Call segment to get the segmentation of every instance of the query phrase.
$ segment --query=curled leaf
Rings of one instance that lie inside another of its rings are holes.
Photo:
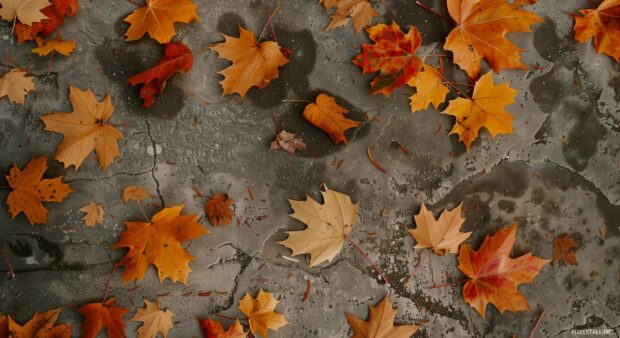
[[[311,103],[306,106],[303,115],[305,119],[328,134],[332,141],[337,144],[342,142],[346,144],[348,140],[344,133],[348,129],[357,127],[362,123],[352,120],[347,117],[348,110],[336,103],[335,98],[324,93],[320,93],[316,99],[316,103]]]
[[[297,150],[305,149],[306,145],[303,140],[299,138],[295,138],[295,134],[282,130],[276,136],[275,140],[271,142],[270,146],[270,150],[276,150],[281,149],[292,155],[294,155]]]

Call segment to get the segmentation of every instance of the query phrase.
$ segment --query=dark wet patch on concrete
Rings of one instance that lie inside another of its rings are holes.
[[[598,142],[604,138],[607,132],[605,127],[599,121],[595,114],[596,110],[593,106],[589,105],[584,106],[580,104],[572,103],[564,103],[564,111],[572,115],[573,118],[577,120],[573,127],[569,132],[567,142],[562,145],[562,150],[568,164],[577,171],[582,171],[587,167],[589,159],[596,154],[598,147]]]
[[[398,23],[402,30],[406,32],[409,26],[416,26],[420,32],[423,45],[431,43],[438,42],[442,45],[445,39],[454,26],[419,6],[416,6],[415,3],[408,0],[386,0],[384,4],[385,12],[384,19],[381,21],[388,24],[394,21]],[[447,13],[447,9],[443,1],[442,6],[434,7],[434,10],[441,13]]]

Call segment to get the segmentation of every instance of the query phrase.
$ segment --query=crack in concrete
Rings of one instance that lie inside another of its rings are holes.
[[[147,126],[146,134],[151,141],[153,149],[153,166],[150,171],[151,171],[151,175],[156,185],[156,191],[158,196],[160,200],[162,209],[165,208],[165,202],[162,194],[160,188],[160,183],[155,174],[155,171],[157,167],[157,162],[158,156],[157,149],[157,145],[151,133],[151,125],[149,121],[145,118],[144,120]]]

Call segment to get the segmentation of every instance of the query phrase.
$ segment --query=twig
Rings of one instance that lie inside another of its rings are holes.
[[[266,29],[268,25],[271,21],[278,10],[279,10],[280,6],[281,5],[278,5],[269,17],[259,36],[258,40],[258,44],[260,44],[261,41]]]
[[[385,282],[386,284],[390,284],[385,275],[384,274],[372,260],[355,242],[350,239],[348,239],[349,244],[350,244],[370,263],[373,268],[382,278]]]
[[[303,297],[302,301],[307,301],[309,299],[312,285],[310,278],[309,280],[308,278],[307,283],[307,287]]]
[[[6,61],[5,66],[8,70],[10,68],[9,65],[9,49],[10,48],[6,47]]]
[[[118,262],[115,262],[113,268],[113,269],[109,276],[107,281],[107,285],[104,294],[103,299],[101,303],[104,304],[106,300],[111,286],[112,280],[118,265]]]
[[[369,159],[373,165],[383,173],[386,173],[386,171],[374,158],[371,153],[370,147],[368,147],[367,150],[367,154]]]
[[[279,130],[281,130],[281,129],[277,120],[274,112],[272,112],[271,115],[274,123],[276,136],[277,136]]]
[[[457,25],[452,18],[448,17],[444,14],[437,12],[428,6],[424,4],[419,1],[416,1],[416,4],[421,7],[428,11],[429,11],[438,17],[446,21],[447,22],[452,24],[456,26]]]
[[[12,278],[15,278],[15,274],[13,268],[7,255],[1,243],[0,246],[0,253],[3,257],[7,265],[7,266]]]
[[[533,338],[535,333],[537,330],[540,324],[545,313],[545,310],[542,310],[542,311],[537,322],[530,335],[529,338]]]

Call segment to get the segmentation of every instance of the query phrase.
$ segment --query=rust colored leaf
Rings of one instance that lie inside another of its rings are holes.
[[[110,249],[128,248],[127,252],[118,264],[125,267],[120,279],[125,283],[137,279],[142,280],[149,265],[153,264],[157,269],[160,281],[168,278],[175,282],[179,281],[185,285],[190,271],[189,262],[195,259],[182,247],[181,243],[197,238],[210,232],[197,223],[197,214],[180,215],[184,206],[182,204],[161,210],[152,217],[151,222],[125,222],[127,229],[122,232],[118,242],[112,245]]]
[[[205,207],[205,211],[212,225],[220,227],[225,226],[231,223],[234,214],[230,207],[230,206],[234,205],[235,201],[229,198],[227,194],[216,194],[210,199],[206,202]]]
[[[586,9],[580,10],[579,14],[573,15],[575,22],[574,29],[575,35],[575,39],[582,43],[587,42],[590,38],[594,38],[594,44],[597,52],[606,54],[614,58],[616,62],[620,63],[620,0],[605,0],[595,9]]]
[[[234,323],[229,326],[228,330],[225,330],[222,324],[218,321],[208,318],[206,319],[199,319],[200,327],[204,338],[246,338],[248,334],[244,330],[238,319],[236,319]]]
[[[515,242],[517,225],[513,224],[510,228],[499,230],[493,235],[487,236],[478,251],[474,251],[466,244],[461,245],[458,257],[458,267],[469,279],[464,286],[463,291],[464,298],[481,316],[485,318],[485,309],[490,302],[502,313],[507,310],[514,312],[529,310],[527,299],[516,289],[520,284],[531,283],[538,274],[540,270],[549,260],[539,258],[529,253],[516,258],[510,258],[510,253]]]
[[[337,104],[334,98],[324,93],[318,95],[315,103],[311,103],[306,106],[303,115],[305,119],[328,134],[332,141],[337,144],[341,142],[348,143],[347,137],[343,134],[348,129],[357,127],[362,123],[352,120],[347,117],[348,110]]]
[[[116,305],[116,298],[112,298],[103,303],[89,303],[79,308],[78,312],[85,317],[84,321],[82,324],[82,338],[93,338],[97,337],[100,331],[105,327],[108,338],[121,338],[125,337],[125,323],[122,317],[126,315],[129,311],[122,307]]]
[[[554,238],[553,245],[553,251],[552,262],[562,261],[566,264],[574,265],[578,265],[576,257],[576,253],[574,251],[577,247],[577,245],[573,238],[568,234],[562,234]]]
[[[421,43],[421,37],[416,27],[412,26],[406,34],[402,32],[398,24],[394,22],[390,25],[380,24],[370,27],[367,31],[370,39],[375,44],[362,44],[362,53],[358,55],[353,59],[353,63],[362,68],[363,74],[367,74],[376,72],[380,72],[378,76],[374,78],[370,84],[371,94],[381,93],[388,97],[396,89],[402,87],[416,77],[423,63],[415,54]]]
[[[31,224],[43,224],[47,223],[47,209],[43,206],[42,202],[61,202],[70,194],[75,191],[68,185],[62,182],[62,176],[51,179],[44,179],[42,178],[47,168],[47,158],[44,156],[32,159],[21,171],[14,163],[9,175],[5,177],[12,189],[6,201],[13,219],[22,211]]]
[[[164,51],[164,55],[157,65],[140,73],[134,75],[128,78],[129,85],[135,86],[142,83],[143,85],[140,91],[140,96],[144,101],[142,108],[147,108],[155,103],[155,94],[161,94],[165,88],[168,80],[177,73],[186,73],[192,68],[193,62],[193,56],[189,48],[182,43],[168,43],[163,45]]]
[[[37,36],[49,36],[59,28],[64,22],[65,16],[73,16],[77,13],[79,6],[77,0],[51,0],[51,5],[45,8],[41,11],[47,18],[29,25],[19,22],[15,25],[15,34],[18,38],[18,42],[21,44],[25,41],[34,41]]]
[[[297,150],[305,149],[306,145],[302,139],[296,138],[294,133],[290,133],[282,129],[276,136],[275,140],[271,142],[270,146],[270,150],[274,150],[281,149],[292,155],[294,155]]]

